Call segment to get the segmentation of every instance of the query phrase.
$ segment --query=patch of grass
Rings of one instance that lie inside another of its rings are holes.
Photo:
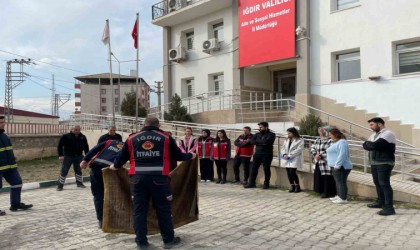
[[[19,172],[21,176],[24,183],[37,182],[41,181],[54,180],[58,179],[60,173],[61,165],[58,157],[54,156],[55,157],[49,157],[41,159],[27,160],[17,162]],[[72,166],[67,177],[73,177],[74,175],[73,167]],[[83,176],[89,175],[89,169],[85,170],[82,170]]]

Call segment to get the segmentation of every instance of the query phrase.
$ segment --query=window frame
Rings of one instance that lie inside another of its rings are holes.
[[[224,89],[224,75],[222,72],[221,74],[217,74],[213,75],[213,87],[214,91],[213,94],[215,95],[219,95],[223,93]],[[217,85],[217,90],[216,87],[216,83]],[[219,78],[222,77],[222,79]]]
[[[189,50],[194,50],[194,31],[189,31],[191,32],[187,32],[185,33],[186,41],[186,49]]]
[[[334,64],[334,69],[335,67],[334,74],[334,80],[337,82],[349,81],[356,80],[360,80],[361,78],[361,54],[359,49],[355,50],[353,50],[347,51],[337,52],[333,54]],[[356,78],[346,79],[340,80],[340,76],[339,71],[340,67],[339,66],[340,63],[356,61],[358,60],[359,62],[360,72],[360,76]],[[360,54],[356,57],[352,57],[343,59],[338,59],[339,56],[352,54],[354,53],[358,53]]]
[[[194,96],[194,78],[189,78],[191,79],[185,79],[186,97],[190,97]],[[191,94],[190,96],[190,91],[189,87],[191,87]]]
[[[221,21],[213,24],[212,25],[213,38],[216,38],[218,42],[224,41],[224,23],[225,22]],[[220,34],[222,34],[222,36],[220,39]]]
[[[394,44],[395,54],[395,60],[396,64],[395,71],[397,75],[416,74],[420,74],[420,70],[418,71],[405,73],[401,73],[400,70],[400,55],[405,53],[416,52],[420,52],[420,40],[416,40],[418,41],[402,42],[396,43]],[[398,46],[412,44],[414,43],[419,43],[419,46],[414,48],[398,49]],[[419,59],[419,63],[420,65],[420,61]]]
[[[353,4],[345,8],[339,8],[339,2],[344,0],[331,0],[331,10],[332,12],[336,12],[346,10],[360,6],[361,6],[361,0],[355,0],[358,1]]]

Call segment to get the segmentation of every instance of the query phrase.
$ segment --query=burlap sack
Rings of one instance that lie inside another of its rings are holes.
[[[130,188],[128,173],[127,169],[121,169],[113,171],[106,168],[102,170],[103,174],[105,192],[104,197],[103,222],[103,231],[109,233],[125,233],[134,234],[133,223],[133,207]],[[198,187],[197,183],[198,173],[198,159],[182,162],[178,167],[171,172],[171,186],[173,194],[172,211],[174,228],[180,227],[191,222],[198,220]],[[148,234],[155,234],[159,232],[157,217],[151,201],[150,201],[147,221],[148,225]]]

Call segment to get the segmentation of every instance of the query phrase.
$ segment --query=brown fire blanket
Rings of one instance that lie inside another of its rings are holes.
[[[109,233],[127,233],[134,234],[133,223],[133,207],[128,172],[126,169],[122,168],[117,171],[113,171],[106,168],[102,170],[104,182],[104,197],[103,224],[102,231]],[[198,220],[198,186],[197,182],[198,174],[198,158],[193,160],[183,162],[171,172],[171,186],[173,195],[172,208],[174,229],[187,224]],[[159,228],[156,213],[150,200],[147,221],[149,235],[159,233]]]

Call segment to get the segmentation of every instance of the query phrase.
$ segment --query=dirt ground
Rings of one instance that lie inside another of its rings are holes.
[[[57,180],[59,176],[60,170],[60,163],[57,157],[53,156],[55,157],[51,157],[40,159],[24,161],[20,161],[16,164],[18,164],[18,169],[24,183],[36,182],[52,180]],[[72,166],[67,177],[74,177],[74,171]],[[87,170],[82,170],[84,176],[89,175],[89,169],[85,169]],[[5,182],[4,185],[8,185]]]

